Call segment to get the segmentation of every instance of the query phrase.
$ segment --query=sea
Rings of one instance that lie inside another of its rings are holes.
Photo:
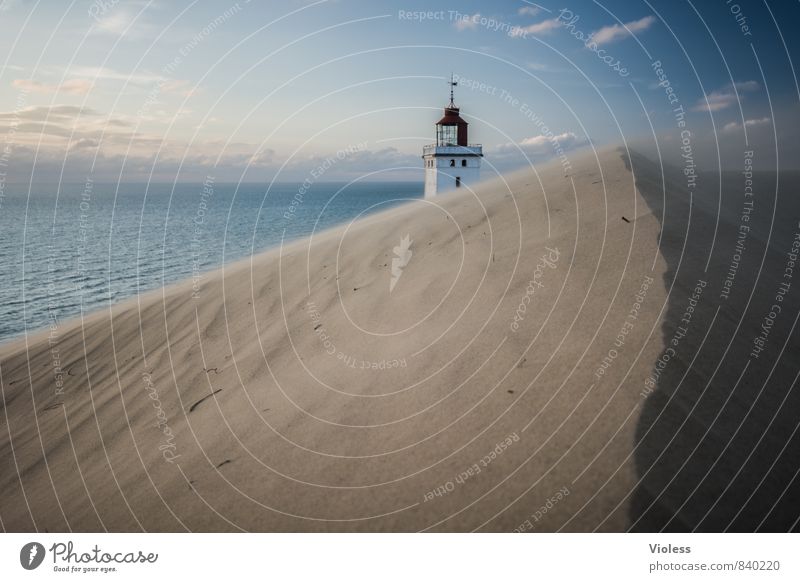
[[[423,196],[423,184],[414,182],[297,183],[263,184],[228,184],[208,182],[192,184],[118,184],[88,183],[34,186],[6,184],[0,192],[0,342],[5,341],[125,299],[135,295],[213,269],[224,264],[356,218],[405,203]]]

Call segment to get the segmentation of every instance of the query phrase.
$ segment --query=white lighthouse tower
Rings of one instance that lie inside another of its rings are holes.
[[[424,197],[429,198],[443,192],[479,182],[481,159],[483,157],[481,144],[468,144],[468,123],[459,116],[459,108],[454,105],[453,89],[457,84],[451,75],[450,86],[450,103],[444,110],[444,116],[436,123],[436,142],[423,147],[423,158],[425,165],[425,182]]]

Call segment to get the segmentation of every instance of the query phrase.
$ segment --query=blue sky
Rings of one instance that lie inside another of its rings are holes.
[[[433,126],[448,98],[446,80],[452,71],[460,80],[455,99],[470,123],[471,141],[484,143],[486,162],[500,171],[549,157],[588,144],[634,143],[653,150],[656,140],[666,159],[680,163],[681,130],[690,130],[694,157],[702,168],[739,167],[743,149],[756,149],[756,167],[774,169],[777,139],[781,167],[797,167],[798,86],[790,58],[800,64],[799,42],[789,27],[800,20],[799,3],[642,1],[533,3],[516,0],[485,2],[254,1],[222,2],[148,0],[75,2],[0,0],[0,149],[7,148],[8,180],[48,179],[120,179],[199,180],[210,174],[219,180],[298,180],[339,151],[347,150],[325,174],[325,180],[349,179],[373,171],[375,179],[420,179],[422,145],[432,140]],[[685,126],[677,127],[674,107],[683,106]]]

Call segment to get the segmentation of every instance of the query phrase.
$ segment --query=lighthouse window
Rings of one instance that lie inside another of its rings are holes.
[[[456,163],[455,165],[455,161],[456,160],[452,159],[450,161],[450,167],[455,167]]]
[[[446,146],[451,145],[457,145],[457,126],[453,125],[437,125],[438,141],[438,145]]]
[[[461,161],[461,165],[462,167],[466,167],[467,165],[467,160],[465,159]]]
[[[456,177],[456,181],[455,184],[457,188],[461,186],[461,177]]]

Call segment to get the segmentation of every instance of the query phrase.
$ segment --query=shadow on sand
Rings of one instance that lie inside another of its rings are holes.
[[[651,388],[643,387],[644,406],[637,426],[635,464],[639,481],[631,503],[631,531],[796,531],[800,514],[800,430],[800,391],[797,384],[800,367],[800,330],[797,326],[800,309],[800,261],[791,269],[792,244],[800,244],[800,174],[783,172],[777,185],[775,173],[754,173],[752,197],[745,197],[745,174],[738,172],[699,176],[693,196],[688,195],[685,176],[675,168],[665,169],[665,182],[649,178],[661,176],[661,167],[637,154],[623,155],[626,165],[634,171],[638,189],[661,223],[660,251],[668,266],[663,281],[670,294],[662,325],[664,350],[653,367]]]

